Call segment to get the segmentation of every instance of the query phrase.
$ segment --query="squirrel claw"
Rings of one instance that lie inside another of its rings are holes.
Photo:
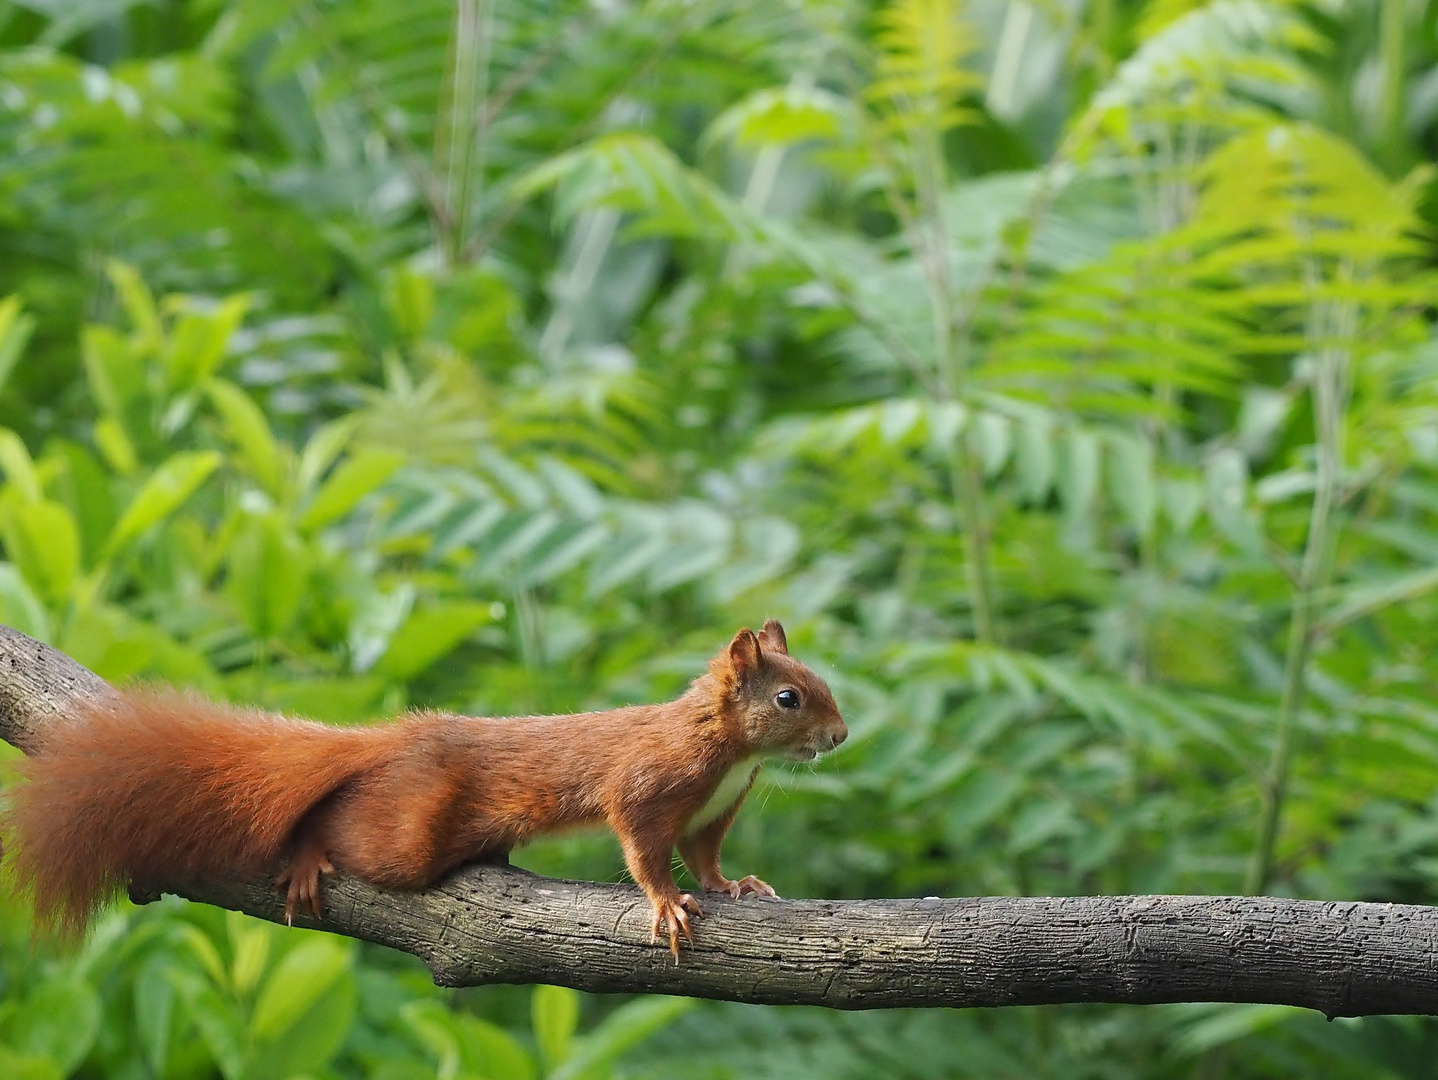
[[[779,899],[776,891],[764,881],[752,875],[748,875],[736,882],[731,882],[735,890],[730,894],[736,898],[751,894],[759,897]]]
[[[661,926],[667,926],[670,951],[678,964],[680,952],[680,933],[692,946],[694,940],[689,915],[702,916],[703,910],[697,900],[688,892],[671,899],[667,898],[653,902],[654,916],[651,928],[651,944],[658,942]]]
[[[303,909],[309,911],[316,919],[324,917],[320,889],[320,875],[333,872],[334,868],[326,856],[321,854],[302,861],[303,865],[297,865],[297,861],[293,861],[276,877],[275,886],[286,893],[285,914],[286,925],[291,926],[297,910]]]
[[[710,891],[726,894],[732,898],[738,899],[746,895],[778,899],[778,893],[764,881],[752,875],[748,875],[738,881],[721,878],[717,882],[705,886]]]

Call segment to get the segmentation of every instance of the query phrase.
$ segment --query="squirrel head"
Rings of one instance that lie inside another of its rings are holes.
[[[808,762],[845,740],[848,731],[826,682],[806,666],[788,655],[785,633],[778,621],[769,619],[757,635],[747,627],[739,631],[727,647],[710,662],[710,671],[723,690],[725,714],[739,729],[752,752]]]

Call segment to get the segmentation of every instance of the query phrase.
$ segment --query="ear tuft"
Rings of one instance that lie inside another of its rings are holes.
[[[749,676],[757,670],[761,661],[760,643],[753,631],[746,627],[736,634],[728,647],[727,654],[730,668],[735,678],[741,680]]]
[[[758,639],[763,648],[769,651],[786,655],[788,654],[786,634],[782,626],[776,619],[767,619],[759,635]]]

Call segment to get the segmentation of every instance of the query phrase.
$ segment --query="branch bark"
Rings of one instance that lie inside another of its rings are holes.
[[[557,881],[508,867],[470,866],[423,893],[391,892],[339,873],[325,882],[326,919],[301,924],[398,948],[421,957],[441,986],[542,982],[598,992],[650,992],[762,1003],[809,1004],[848,1009],[926,1006],[959,1007],[1080,1002],[1149,1003],[1188,1001],[1262,1002],[1308,1007],[1332,1017],[1395,1013],[1438,1015],[1438,910],[1421,906],[1240,897],[1165,896],[818,901],[706,900],[694,943],[677,966],[664,947],[649,944],[649,905],[633,886]],[[108,684],[63,654],[8,628],[0,627],[0,737],[30,753],[38,749],[45,724],[64,714],[68,702],[111,692]],[[280,922],[284,903],[267,880],[166,883],[168,892]]]

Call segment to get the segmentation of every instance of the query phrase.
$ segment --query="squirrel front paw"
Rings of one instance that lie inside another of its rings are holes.
[[[651,943],[658,943],[661,926],[667,926],[670,950],[677,964],[680,952],[680,933],[692,944],[693,938],[689,915],[702,916],[703,912],[697,900],[689,892],[653,901],[654,915],[651,931]]]
[[[722,878],[705,886],[706,890],[726,894],[735,899],[748,895],[779,899],[777,892],[764,881],[752,875],[748,875],[736,881]]]

